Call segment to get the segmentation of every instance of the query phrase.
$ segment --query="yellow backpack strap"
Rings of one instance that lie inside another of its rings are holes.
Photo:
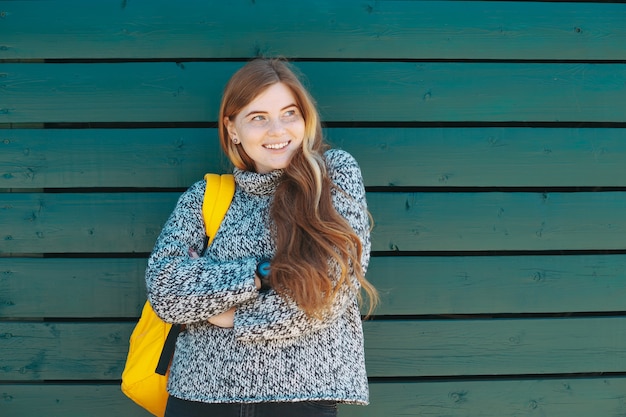
[[[206,232],[210,244],[215,236],[224,217],[230,205],[235,189],[235,182],[232,174],[225,174],[221,175],[217,174],[207,173],[204,177],[207,183],[205,191],[202,209]]]

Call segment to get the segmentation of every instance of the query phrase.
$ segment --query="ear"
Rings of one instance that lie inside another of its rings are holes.
[[[230,138],[237,137],[237,133],[235,125],[236,124],[227,117],[224,117],[223,122]]]

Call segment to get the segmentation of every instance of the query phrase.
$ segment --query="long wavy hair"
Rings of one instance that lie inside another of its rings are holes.
[[[351,273],[355,276],[358,284],[367,293],[369,304],[368,315],[373,311],[378,299],[377,291],[365,278],[361,263],[362,246],[360,240],[350,225],[335,209],[332,203],[331,190],[334,186],[327,174],[323,153],[328,147],[323,138],[320,119],[313,99],[285,60],[257,58],[251,61],[233,75],[225,88],[219,114],[219,135],[222,148],[236,168],[255,172],[255,163],[246,153],[241,145],[234,144],[229,136],[225,120],[233,121],[240,111],[269,87],[279,82],[290,88],[305,122],[305,133],[302,146],[292,157],[282,176],[271,205],[270,214],[274,227],[277,249],[271,265],[270,284],[280,294],[290,296],[306,314],[312,317],[323,318],[341,287],[347,285],[357,292],[357,283],[351,279]],[[341,272],[338,282],[330,278],[330,270],[338,267]]]

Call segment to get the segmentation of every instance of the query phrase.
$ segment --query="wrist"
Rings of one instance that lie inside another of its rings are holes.
[[[260,285],[256,285],[259,291],[268,291],[271,287],[269,280],[270,268],[271,264],[269,259],[261,259],[257,264],[255,273],[256,271],[255,284],[258,279]]]

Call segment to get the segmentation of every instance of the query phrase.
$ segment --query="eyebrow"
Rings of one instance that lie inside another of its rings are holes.
[[[268,113],[267,111],[253,110],[249,112],[243,117],[247,117],[253,114],[264,114]],[[280,109],[281,112],[291,107],[295,107],[298,108],[298,106],[294,103],[292,103]]]

